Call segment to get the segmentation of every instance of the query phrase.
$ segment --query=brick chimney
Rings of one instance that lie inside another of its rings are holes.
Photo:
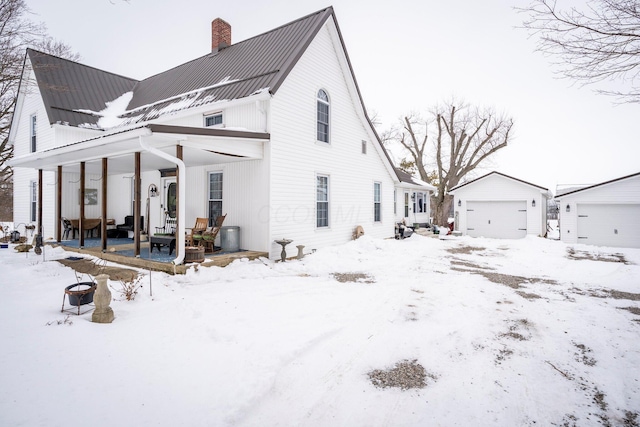
[[[212,53],[231,45],[231,28],[230,24],[220,18],[216,18],[211,24],[212,36],[211,43]]]

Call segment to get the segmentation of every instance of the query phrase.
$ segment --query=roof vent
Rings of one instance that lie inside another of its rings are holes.
[[[212,21],[211,26],[212,39],[211,40],[212,52],[215,52],[231,45],[231,28],[230,24],[220,18],[216,18],[216,19]]]

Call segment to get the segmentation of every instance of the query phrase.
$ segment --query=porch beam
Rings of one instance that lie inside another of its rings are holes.
[[[134,194],[134,257],[140,257],[140,235],[141,231],[140,225],[141,203],[141,154],[138,150],[135,155]]]
[[[80,162],[80,198],[79,202],[80,204],[79,227],[79,247],[84,249],[84,232],[83,228],[85,217],[85,203],[84,205],[85,197],[85,162]]]
[[[108,159],[103,157],[102,162],[102,183],[101,212],[101,242],[102,252],[106,252],[107,248],[107,195]]]
[[[176,224],[179,224],[180,219],[183,214],[180,209],[180,200],[183,195],[181,194],[180,189],[180,173],[176,173]],[[183,160],[183,149],[182,145],[176,145],[176,157],[181,160]],[[176,235],[176,239],[177,238],[184,240],[184,236]],[[176,230],[176,234],[179,232]]]
[[[59,244],[61,242],[62,232],[62,228],[61,224],[62,220],[62,166],[59,165],[57,168],[57,177],[56,200],[56,240]]]

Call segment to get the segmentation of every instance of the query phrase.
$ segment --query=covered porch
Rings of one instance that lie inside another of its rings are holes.
[[[142,250],[149,247],[142,235],[145,230],[150,236],[161,226],[165,207],[158,203],[150,203],[150,197],[154,197],[153,188],[161,188],[160,181],[143,189],[142,175],[159,177],[168,170],[173,174],[175,183],[175,213],[174,217],[176,233],[175,256],[171,262],[174,266],[183,265],[185,258],[185,239],[181,238],[193,224],[188,223],[187,207],[189,203],[186,188],[196,184],[188,182],[186,172],[189,167],[213,167],[224,164],[261,160],[264,154],[264,144],[271,136],[267,133],[210,128],[150,124],[115,132],[56,148],[30,154],[13,159],[12,165],[16,167],[26,167],[38,170],[37,211],[37,228],[42,236],[43,195],[43,171],[55,171],[56,181],[55,206],[47,206],[48,211],[55,209],[55,241],[61,243],[63,231],[62,219],[71,215],[63,202],[63,195],[68,199],[77,196],[69,194],[69,186],[63,179],[64,174],[73,174],[79,177],[78,202],[80,211],[70,216],[77,216],[79,232],[77,249],[100,253],[106,256],[116,256],[109,242],[107,229],[109,224],[122,221],[121,214],[113,214],[127,209],[132,215],[132,257],[140,258]],[[100,244],[93,248],[85,248],[84,226],[97,218]],[[110,176],[112,186],[114,176],[130,178],[132,198],[122,197],[118,190],[109,188]],[[98,182],[100,198],[96,193],[87,191],[87,175],[95,178],[90,180]],[[95,206],[90,207],[92,215],[87,215],[87,201],[96,198]],[[197,216],[206,216],[206,212],[199,212]],[[264,257],[266,252],[250,251],[259,253]]]

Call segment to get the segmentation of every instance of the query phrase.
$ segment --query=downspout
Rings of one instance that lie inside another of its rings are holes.
[[[178,202],[178,211],[179,211],[176,235],[176,258],[172,261],[174,265],[179,265],[183,263],[185,256],[185,238],[178,238],[185,235],[185,221],[186,201],[184,196],[186,192],[186,167],[183,161],[180,159],[163,152],[150,146],[144,141],[143,136],[139,136],[139,142],[140,146],[143,150],[162,158],[177,165],[179,178],[178,183],[179,186],[178,191],[180,196]]]

